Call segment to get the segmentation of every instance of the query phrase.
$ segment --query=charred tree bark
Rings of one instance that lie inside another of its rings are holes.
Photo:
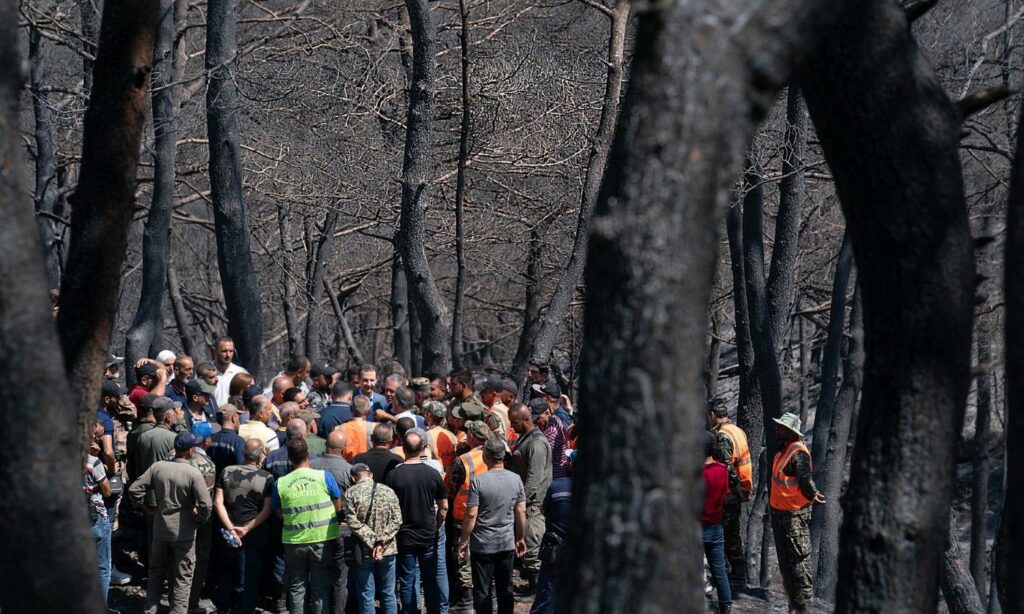
[[[47,93],[43,87],[47,69],[42,36],[36,28],[29,27],[29,59],[31,67],[31,78],[30,85],[32,97],[34,117],[34,134],[36,147],[34,208],[36,213],[36,220],[43,249],[47,281],[50,288],[60,288],[60,253],[52,219],[46,216],[54,214],[58,202],[59,186],[55,150],[52,127],[53,121]]]
[[[154,143],[153,193],[144,231],[142,249],[142,281],[138,306],[132,323],[126,335],[125,362],[133,366],[140,356],[151,356],[151,349],[162,344],[164,290],[167,278],[167,265],[170,249],[171,217],[175,201],[176,125],[176,103],[173,82],[173,49],[176,32],[174,16],[174,0],[161,0],[159,21],[154,52],[154,64],[151,78]],[[134,369],[125,369],[128,382],[134,382]]]
[[[448,312],[432,272],[424,249],[426,217],[431,177],[431,140],[436,74],[436,28],[432,21],[428,0],[406,0],[413,43],[413,72],[409,95],[406,136],[403,163],[401,217],[398,243],[422,332],[423,371],[434,373],[447,373],[451,366],[451,335]]]
[[[833,172],[852,242],[863,296],[866,353],[864,387],[841,541],[837,612],[932,612],[936,606],[940,559],[945,549],[953,479],[952,470],[969,384],[974,265],[958,150],[961,117],[916,49],[901,7],[885,0],[839,5],[837,27],[822,29],[823,44],[811,53],[802,87],[827,160]]]
[[[260,369],[263,328],[259,277],[253,267],[249,243],[249,228],[243,196],[242,169],[239,149],[240,133],[238,114],[238,94],[233,74],[237,45],[237,27],[236,0],[210,0],[208,4],[206,52],[206,67],[210,74],[206,96],[211,197],[213,204],[218,263],[226,306],[227,332],[235,341],[238,363],[257,374]]]
[[[527,255],[525,293],[522,330],[513,363],[512,375],[518,385],[521,399],[529,399],[525,386],[527,368],[539,324],[540,305],[541,247],[541,238],[539,228],[535,226],[530,229],[530,237]]]
[[[987,574],[988,554],[987,538],[988,526],[988,482],[989,478],[988,447],[992,401],[991,374],[986,372],[977,378],[977,411],[975,423],[975,435],[973,444],[971,514],[971,538],[969,558],[970,569],[980,600],[984,603],[988,582]],[[991,360],[991,342],[987,332],[979,329],[976,343],[979,365],[987,365]]]
[[[800,318],[798,323],[800,348],[799,361],[800,374],[799,379],[800,411],[801,423],[807,425],[810,405],[810,385],[809,378],[811,371],[811,355],[815,325],[806,318]]]
[[[823,459],[835,410],[839,380],[846,306],[846,297],[854,260],[853,245],[848,231],[845,231],[837,258],[833,279],[827,335],[821,358],[821,383],[815,411],[814,427],[811,445],[812,459]],[[814,478],[817,482],[823,478],[825,465],[819,462],[815,465]]]
[[[849,336],[846,355],[843,362],[843,381],[827,434],[827,444],[823,450],[823,456],[819,457],[816,465],[824,468],[816,479],[816,484],[829,502],[839,502],[843,483],[843,477],[847,463],[851,428],[863,379],[864,349],[863,310],[859,287],[855,291],[850,317]],[[814,507],[811,520],[812,560],[815,593],[818,597],[830,601],[834,600],[838,569],[840,532],[843,516],[841,506],[834,503]]]
[[[0,208],[0,348],[0,384],[8,390],[21,390],[9,398],[9,409],[19,415],[0,432],[0,461],[29,470],[33,479],[18,481],[0,503],[0,511],[7,519],[19,518],[23,521],[3,523],[0,536],[7,544],[21,544],[14,556],[5,557],[0,566],[0,605],[5,611],[79,612],[97,614],[105,611],[100,596],[95,549],[80,490],[84,459],[78,444],[83,421],[76,420],[75,401],[64,376],[56,371],[46,386],[26,386],[41,365],[59,363],[61,352],[53,326],[39,234],[29,206],[31,200],[20,181],[22,164],[19,126],[19,98],[25,77],[23,59],[18,48],[18,1],[4,0],[0,4],[0,64],[7,68],[0,72],[0,169]],[[77,414],[81,418],[93,415],[91,411]],[[31,547],[26,543],[27,533],[31,533]],[[54,578],[59,578],[59,590],[55,590]],[[104,78],[100,86],[110,86]]]
[[[788,337],[786,333],[794,299],[795,279],[803,205],[806,190],[804,173],[802,167],[806,153],[807,121],[803,102],[798,86],[792,85],[788,89],[785,140],[781,167],[782,179],[779,185],[779,208],[776,222],[772,255],[766,290],[769,325],[778,353]]]
[[[189,356],[196,357],[194,338],[190,321],[181,295],[179,283],[174,266],[168,262],[167,271],[167,288],[183,350]]]
[[[99,399],[99,387],[109,346],[134,199],[141,138],[145,123],[145,110],[159,9],[159,0],[141,0],[130,3],[105,2],[99,49],[95,65],[95,82],[84,121],[82,160],[77,189],[72,197],[71,234],[67,262],[61,289],[61,303],[74,308],[61,311],[57,322],[67,370],[77,396],[75,406],[80,409],[94,409]]]
[[[407,369],[411,369],[411,348],[409,306],[408,300],[409,292],[407,286],[404,268],[397,248],[392,261],[390,306],[392,321],[392,352],[395,359]]]
[[[557,612],[703,612],[706,608],[701,591],[700,542],[693,519],[699,500],[697,436],[704,418],[703,353],[693,351],[705,342],[708,299],[717,261],[717,229],[754,127],[754,119],[763,115],[801,44],[815,29],[812,18],[833,12],[829,3],[815,3],[812,9],[795,11],[792,4],[769,2],[750,10],[729,3],[663,3],[640,15],[631,82],[593,219],[585,280],[587,285],[580,404],[597,413],[580,424],[581,460],[575,476],[573,504],[574,522],[569,531]],[[667,436],[658,446],[646,446],[650,424],[659,424]],[[782,33],[768,15],[793,14]],[[758,57],[756,77],[748,72],[754,48]]]
[[[717,386],[720,369],[721,351],[720,327],[719,325],[720,315],[717,310],[711,315],[711,330],[708,343],[709,350],[705,370],[705,383],[706,397],[710,399],[717,394]]]
[[[350,364],[357,366],[364,364],[364,358],[356,342],[347,318],[344,312],[343,300],[347,300],[349,294],[344,294],[340,291],[337,293],[333,292],[328,282],[324,279],[323,283],[329,298],[343,336],[343,342],[347,352]]]
[[[940,588],[950,614],[983,614],[984,607],[971,575],[963,560],[960,546],[958,540],[956,520],[955,514],[951,512],[948,533],[948,546],[943,555],[942,562],[942,572],[939,579]]]
[[[1006,489],[997,557],[997,579],[1003,610],[1007,612],[1024,612],[1024,559],[1019,555],[1024,545],[1024,491],[1015,485],[1024,484],[1024,137],[1024,110],[1016,133],[1016,145],[1009,192],[1005,264],[1005,333],[1006,427]]]
[[[77,0],[83,45],[83,49],[86,53],[83,57],[83,96],[88,100],[93,89],[94,73],[94,59],[97,54],[97,43],[100,30],[99,16],[95,0]]]
[[[277,206],[277,217],[282,260],[283,264],[282,269],[281,284],[283,295],[283,309],[287,334],[288,352],[290,356],[305,354],[303,342],[298,323],[297,304],[297,291],[294,276],[295,272],[294,259],[291,246],[292,242],[292,229],[287,210],[282,204]]]
[[[461,101],[462,105],[459,150],[457,165],[455,204],[455,239],[457,272],[453,305],[451,350],[453,367],[457,369],[462,366],[463,347],[463,319],[465,286],[467,270],[464,241],[464,205],[466,185],[466,167],[469,155],[470,137],[472,126],[472,112],[470,91],[469,28],[469,14],[465,0],[459,0],[460,21],[461,81]]]
[[[309,306],[307,314],[305,334],[305,351],[312,360],[317,360],[322,357],[320,341],[321,316],[322,312],[321,301],[324,289],[324,271],[328,254],[328,246],[336,225],[338,216],[337,211],[329,211],[321,228],[313,257],[313,264],[310,277],[307,282],[307,293],[309,301]]]
[[[761,186],[763,174],[755,155],[749,155],[745,179],[746,193],[743,199],[742,224],[744,278],[749,318],[748,323],[754,355],[754,369],[760,390],[763,417],[762,426],[770,425],[772,419],[782,415],[781,378],[776,351],[776,342],[773,336],[766,288],[763,237],[763,190]],[[764,428],[764,444],[768,450],[775,450],[774,429]]]
[[[591,221],[614,138],[623,83],[625,61],[624,52],[627,29],[632,6],[631,0],[617,0],[613,8],[607,8],[592,2],[591,6],[601,6],[601,11],[609,20],[609,40],[607,50],[607,67],[605,87],[599,124],[591,143],[573,245],[568,262],[557,278],[554,287],[554,292],[545,309],[541,310],[537,333],[530,354],[530,359],[539,364],[548,363],[551,353],[563,332],[563,322],[582,279],[587,259],[588,240]]]
[[[410,346],[410,365],[413,373],[424,373],[423,366],[424,348],[421,322],[418,314],[415,300],[413,296],[414,289],[407,284],[407,297],[406,301],[408,306],[408,323]]]

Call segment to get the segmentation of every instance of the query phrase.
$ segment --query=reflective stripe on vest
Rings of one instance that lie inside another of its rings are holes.
[[[730,423],[725,423],[718,430],[728,437],[732,445],[733,455],[730,460],[735,468],[741,484],[746,490],[753,491],[751,459],[748,443],[745,433],[737,425]]]
[[[487,472],[487,467],[483,461],[483,452],[482,447],[478,447],[458,457],[466,468],[466,474],[463,482],[455,498],[452,515],[455,520],[461,521],[465,516],[468,500],[468,496],[471,479],[475,476]]]
[[[806,507],[812,503],[800,490],[799,481],[796,477],[785,475],[784,470],[797,452],[805,452],[810,459],[809,451],[804,443],[798,440],[793,442],[781,453],[776,453],[773,461],[769,503],[771,508],[783,511],[796,511]]]
[[[307,468],[298,468],[278,480],[277,485],[283,516],[282,542],[288,544],[305,544],[322,542],[337,538],[340,534],[337,513],[326,486],[324,471]]]

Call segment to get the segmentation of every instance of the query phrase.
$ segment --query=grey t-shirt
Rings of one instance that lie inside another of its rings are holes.
[[[514,550],[515,546],[514,521],[514,510],[516,503],[525,502],[525,490],[520,477],[513,472],[503,469],[495,469],[471,478],[468,496],[467,507],[479,507],[476,523],[471,538],[470,546],[471,552],[489,554]]]

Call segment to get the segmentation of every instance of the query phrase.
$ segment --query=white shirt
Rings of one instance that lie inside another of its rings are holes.
[[[240,426],[238,432],[239,436],[246,440],[253,438],[263,440],[270,452],[279,449],[279,441],[276,432],[268,427],[263,423],[256,420],[250,420]]]
[[[234,363],[230,363],[223,373],[218,368],[218,381],[214,395],[215,400],[218,407],[227,403],[229,398],[230,384],[232,378],[239,373],[249,373],[246,369]]]

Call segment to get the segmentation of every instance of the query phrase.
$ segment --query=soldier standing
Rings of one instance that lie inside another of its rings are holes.
[[[776,437],[780,445],[774,457],[771,471],[769,504],[771,508],[771,521],[783,584],[788,597],[790,614],[809,613],[813,598],[810,559],[810,537],[809,526],[812,504],[825,504],[824,496],[816,489],[812,479],[810,452],[802,440],[801,421],[795,413],[786,413],[780,418],[774,419]]]
[[[709,423],[717,438],[714,458],[728,467],[730,475],[730,491],[725,500],[723,508],[723,524],[725,543],[725,553],[730,569],[730,583],[743,588],[746,584],[746,565],[744,548],[741,535],[742,504],[748,502],[753,489],[750,453],[746,433],[730,420],[727,406],[721,398],[715,397],[708,401]]]

